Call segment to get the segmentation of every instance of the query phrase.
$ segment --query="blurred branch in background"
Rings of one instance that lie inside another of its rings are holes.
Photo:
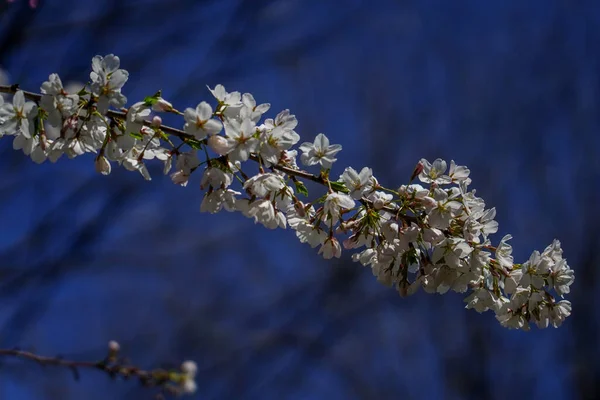
[[[93,176],[87,161],[39,170],[11,149],[1,152],[2,228],[15,239],[0,250],[1,343],[7,348],[19,342],[52,353],[77,352],[75,359],[94,359],[90,346],[117,336],[144,365],[159,365],[160,360],[199,359],[202,398],[248,397],[281,398],[293,393],[306,398],[417,398],[523,398],[598,398],[598,314],[594,307],[597,290],[597,189],[598,107],[598,14],[594,2],[563,3],[556,1],[463,3],[353,2],[354,18],[336,1],[309,2],[303,15],[299,1],[171,2],[112,2],[82,23],[63,17],[67,8],[81,14],[92,3],[49,0],[32,13],[21,0],[21,9],[0,26],[0,62],[16,74],[38,67],[46,76],[31,76],[31,82],[43,81],[50,70],[72,74],[87,68],[87,57],[103,51],[127,54],[127,64],[140,73],[138,90],[148,94],[148,87],[180,88],[178,104],[193,104],[206,83],[234,81],[250,91],[263,90],[263,97],[295,111],[307,136],[326,129],[348,146],[354,167],[373,166],[384,182],[397,182],[399,171],[410,171],[418,157],[439,157],[459,159],[479,174],[477,189],[499,206],[500,227],[538,247],[545,237],[562,236],[579,276],[573,289],[575,314],[563,331],[499,337],[490,318],[464,313],[459,295],[446,300],[419,295],[405,302],[373,283],[369,272],[351,264],[326,265],[315,257],[305,257],[288,235],[271,235],[233,217],[219,220],[194,215],[197,209],[180,206],[198,201],[196,194],[142,187],[123,173],[109,183]],[[9,385],[34,400],[62,390],[58,399],[106,398],[105,381],[86,380],[75,386],[48,371],[32,378],[24,368],[0,369],[0,396],[10,398]],[[111,387],[111,398],[139,398],[144,395],[136,389]],[[49,193],[65,191],[74,197],[47,205]],[[98,212],[80,221],[99,195]],[[286,245],[286,255],[272,254],[273,243]],[[48,50],[66,57],[42,57]],[[90,183],[69,180],[74,174]]]
[[[75,380],[80,381],[80,369],[89,369],[102,371],[113,379],[120,378],[125,380],[132,379],[136,380],[144,387],[158,387],[165,393],[176,395],[181,394],[190,394],[196,392],[196,384],[194,380],[197,369],[196,363],[189,361],[182,363],[180,371],[157,369],[147,371],[133,365],[119,355],[120,345],[114,341],[110,341],[108,347],[108,354],[103,360],[94,362],[88,361],[78,361],[68,360],[61,357],[53,357],[41,356],[29,351],[25,351],[18,349],[0,349],[0,358],[16,358],[35,362],[44,367],[49,366],[64,367],[71,371]]]

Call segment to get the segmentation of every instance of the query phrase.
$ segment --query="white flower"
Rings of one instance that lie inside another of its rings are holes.
[[[195,377],[197,372],[197,364],[194,362],[189,360],[184,362],[181,366],[181,370],[184,376],[182,382],[180,383],[182,392],[186,394],[191,394],[196,392],[197,386],[195,381]]]
[[[31,121],[37,114],[37,106],[32,102],[26,102],[23,91],[19,90],[14,94],[12,105],[7,103],[2,105],[0,109],[0,138],[4,135],[16,135],[20,134],[30,139],[34,130],[33,122]]]
[[[79,96],[76,94],[69,95],[63,87],[62,82],[58,74],[51,74],[48,80],[43,83],[40,88],[43,95],[40,103],[42,108],[48,113],[47,120],[52,127],[61,127],[63,122],[63,118],[74,114],[76,114],[79,100]]]
[[[214,188],[225,188],[231,185],[233,177],[232,174],[215,167],[209,167],[205,169],[201,182],[200,188],[203,189],[208,185]]]
[[[205,195],[201,204],[200,211],[203,212],[215,213],[219,211],[223,208],[228,211],[236,211],[236,195],[240,195],[242,193],[228,189],[220,188],[215,190],[209,190]]]
[[[398,190],[399,194],[404,195],[408,197],[413,197],[417,199],[422,199],[429,195],[429,189],[426,189],[422,186],[418,184],[411,184],[409,185],[404,185],[400,186]]]
[[[244,183],[243,187],[255,196],[262,197],[267,197],[278,200],[278,204],[282,209],[286,209],[289,204],[291,203],[292,199],[291,197],[293,193],[292,189],[286,185],[282,177],[273,173],[264,173],[253,176]]]
[[[435,228],[426,228],[423,232],[423,240],[427,243],[428,243],[432,245],[436,245],[442,241],[443,241],[445,237],[442,231],[442,230]]]
[[[92,71],[89,76],[92,82],[90,86],[92,92],[95,96],[99,97],[98,106],[99,111],[104,114],[110,105],[117,108],[123,107],[127,103],[127,98],[121,93],[121,89],[128,79],[129,73],[125,70],[119,68],[120,62],[119,57],[110,54],[104,57],[96,56],[92,59]]]
[[[479,314],[490,309],[494,309],[497,305],[497,298],[488,290],[484,288],[477,288],[463,301],[467,303],[465,308],[470,309],[475,309]]]
[[[324,242],[319,250],[318,254],[322,254],[324,259],[330,259],[334,257],[340,258],[341,254],[341,247],[339,241],[334,237],[329,237]]]
[[[523,314],[519,312],[513,311],[505,305],[501,312],[496,314],[496,318],[500,323],[503,326],[510,329],[522,329],[526,331],[529,330],[529,325]]]
[[[258,139],[252,136],[256,133],[255,123],[249,119],[245,119],[241,124],[234,120],[232,120],[225,124],[225,129],[227,137],[228,152],[229,160],[233,162],[238,161],[247,161],[251,153],[255,153],[258,145]]]
[[[295,131],[283,128],[282,126],[278,126],[269,131],[265,130],[261,133],[260,138],[261,141],[260,152],[261,157],[267,162],[271,164],[276,164],[278,163],[283,151],[290,149],[295,144],[299,141],[300,137]]]
[[[325,169],[330,169],[333,163],[337,160],[334,156],[340,151],[342,150],[342,146],[338,144],[332,145],[329,144],[329,139],[324,134],[320,133],[316,137],[313,143],[307,142],[303,143],[300,147],[300,149],[303,153],[301,156],[301,161],[308,166],[319,164]]]
[[[501,239],[500,243],[496,249],[496,260],[503,268],[511,269],[513,265],[512,247],[506,242],[512,238],[511,234],[507,234]]]
[[[452,268],[458,268],[460,265],[460,261],[469,255],[473,250],[465,240],[461,238],[448,237],[438,244],[433,253],[431,258],[434,263],[438,263],[443,257],[444,261],[444,264]]]
[[[302,207],[296,207],[290,204],[286,210],[288,223],[292,229],[296,230],[296,235],[301,243],[308,243],[313,248],[323,243],[329,235],[322,229],[320,229],[319,224],[313,224],[311,221],[315,214],[314,207],[310,206],[306,211],[303,206],[299,213],[298,209]]]
[[[332,223],[336,223],[340,216],[341,211],[351,209],[355,206],[355,201],[348,195],[341,193],[334,192],[334,193],[329,193],[324,202],[323,210],[325,215],[327,219],[331,219]]]
[[[558,295],[562,296],[570,292],[570,286],[574,281],[574,271],[570,269],[565,259],[561,259],[552,266],[550,276],[550,280],[551,284],[554,288]]]
[[[531,255],[529,260],[522,265],[523,274],[521,278],[520,284],[522,287],[526,287],[532,285],[537,289],[541,289],[544,285],[544,279],[537,274],[541,273],[545,273],[544,269],[547,269],[547,264],[545,264],[539,252],[536,249]]]
[[[192,171],[200,165],[200,162],[198,158],[195,150],[189,152],[185,152],[178,155],[176,165],[176,170],[171,176],[173,183],[178,184],[185,187],[187,184]]]
[[[365,167],[359,173],[351,167],[347,167],[344,171],[340,176],[340,180],[344,182],[346,186],[350,191],[350,196],[356,200],[360,200],[364,194],[372,189],[372,178],[373,176],[371,168]]]
[[[514,269],[510,271],[509,276],[505,278],[504,285],[504,289],[507,294],[511,294],[515,292],[519,286],[520,283],[523,276],[523,269],[519,267]]]
[[[371,201],[375,210],[380,210],[389,205],[393,199],[393,194],[387,193],[380,191],[376,191],[371,193],[366,198]],[[382,215],[387,215],[387,211],[384,211]]]
[[[13,149],[17,150],[22,149],[24,154],[30,156],[33,161],[38,164],[42,163],[46,160],[47,156],[46,152],[42,149],[49,145],[42,146],[42,143],[40,141],[39,136],[28,138],[23,135],[16,135],[13,141]]]
[[[362,251],[363,252],[353,254],[352,257],[353,261],[358,262],[359,262],[364,266],[371,264],[376,257],[376,253],[374,249],[370,248],[368,248]]]
[[[297,126],[298,122],[295,115],[291,114],[289,109],[285,109],[279,113],[274,120],[270,118],[266,119],[261,127],[262,129],[267,130],[271,130],[277,127],[281,127],[285,130],[293,130]]]
[[[450,225],[452,219],[458,215],[462,209],[462,205],[459,201],[450,200],[446,191],[436,187],[433,194],[433,198],[427,197],[422,198],[424,201],[429,200],[429,202],[424,205],[429,211],[429,223],[431,227],[442,229],[447,229]]]
[[[254,219],[255,223],[260,223],[269,229],[274,229],[278,227],[285,229],[286,225],[286,219],[284,214],[275,208],[272,201],[267,199],[257,199],[253,201],[246,199],[238,199],[236,202],[236,209],[242,212],[246,216]]]
[[[218,100],[219,104],[217,110],[222,113],[229,118],[233,118],[237,117],[243,105],[241,101],[241,97],[240,93],[236,91],[229,93],[225,90],[224,85],[219,84],[213,89],[208,88],[215,98]]]
[[[418,176],[421,181],[425,183],[435,183],[439,185],[442,184],[447,184],[451,183],[451,179],[448,175],[444,175],[447,168],[447,163],[443,160],[438,158],[431,164],[425,159],[420,160],[423,166],[423,170],[419,174]]]
[[[250,118],[253,122],[257,123],[260,119],[262,115],[266,113],[270,108],[270,104],[266,103],[258,105],[257,104],[253,96],[249,93],[244,93],[241,100],[244,106],[241,110],[240,113],[243,119],[246,118]]]
[[[225,90],[224,85],[219,84],[213,89],[208,88],[213,95],[219,102],[229,106],[237,106],[241,104],[241,97],[240,93],[236,91],[229,93]]]
[[[144,123],[145,118],[149,116],[151,112],[150,108],[143,102],[138,102],[129,107],[127,113],[125,123],[126,134],[128,138],[130,138],[129,133],[139,133],[144,126],[143,121]]]
[[[552,325],[556,328],[560,326],[564,321],[571,313],[572,309],[570,302],[566,300],[562,300],[551,307],[550,313],[550,317]]]
[[[191,108],[186,108],[184,112],[184,118],[186,122],[184,126],[184,131],[194,136],[196,139],[201,140],[207,137],[207,135],[214,135],[220,132],[223,126],[221,122],[212,118],[213,114],[211,106],[206,102],[202,101],[195,109]]]
[[[145,180],[151,180],[151,178],[147,168],[143,161],[140,158],[140,150],[134,147],[124,155],[124,157],[121,162],[121,163],[127,170],[132,171],[137,170],[143,176]]]
[[[465,166],[457,166],[453,160],[451,160],[449,171],[449,176],[452,182],[465,182],[467,186],[471,183],[471,179],[467,177],[470,175],[470,170]]]
[[[195,150],[190,151],[181,153],[177,156],[176,169],[181,170],[189,175],[196,168],[200,165],[200,161]]]

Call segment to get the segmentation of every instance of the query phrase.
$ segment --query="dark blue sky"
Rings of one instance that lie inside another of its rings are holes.
[[[108,1],[44,0],[37,10],[28,9],[25,1],[0,6],[0,64],[22,88],[35,91],[51,72],[59,73],[64,82],[87,80],[92,56],[116,53],[131,76],[123,91],[132,103],[159,90],[180,109],[211,98],[206,85],[253,93],[258,102],[271,102],[270,117],[287,107],[298,117],[302,142],[322,132],[344,147],[333,170],[334,177],[347,167],[371,166],[381,183],[392,188],[406,182],[419,158],[445,158],[470,167],[476,192],[498,210],[499,231],[494,241],[511,232],[516,261],[524,261],[534,249],[543,250],[556,236],[577,276],[572,290],[573,314],[562,328],[513,333],[500,327],[492,315],[465,310],[461,295],[419,295],[404,299],[375,281],[370,272],[348,258],[327,263],[290,231],[269,231],[236,214],[200,215],[199,176],[185,188],[175,186],[155,168],[152,183],[118,167],[109,177],[95,175],[92,156],[38,166],[12,148],[10,140],[0,140],[0,348],[17,346],[78,359],[101,359],[108,340],[119,340],[124,352],[140,367],[175,366],[187,358],[199,362],[197,399],[364,399],[597,398],[599,389],[597,292],[599,175],[600,7],[593,1],[344,1],[332,0]],[[153,392],[130,382],[112,382],[100,373],[84,372],[79,383],[67,372],[8,360],[0,365],[0,399],[149,399]]]

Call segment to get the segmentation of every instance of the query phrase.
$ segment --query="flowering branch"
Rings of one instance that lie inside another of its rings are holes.
[[[317,176],[305,171],[288,167],[284,165],[275,164],[270,167],[285,174],[327,186],[329,182],[321,175]],[[155,122],[147,120],[142,120],[141,123],[145,126],[151,128],[158,128],[170,135],[177,137],[183,141],[190,140],[194,140],[194,136],[189,134],[182,130],[161,124],[163,123],[156,124]],[[42,95],[37,93],[19,90],[18,85],[6,86],[8,85],[0,85],[0,93],[14,94],[18,91],[22,91],[25,98],[37,102],[41,102]],[[112,119],[116,119],[125,120],[128,110],[123,108],[123,111],[107,110],[106,116]],[[381,209],[393,213],[397,213],[398,209],[385,204]],[[250,153],[249,159],[260,164],[261,160],[259,156]],[[417,222],[416,218],[406,215],[399,216],[408,222]],[[373,205],[371,201],[367,199],[363,199],[364,203],[372,207]]]
[[[120,59],[113,55],[93,57],[89,83],[77,93],[67,93],[56,73],[40,86],[41,94],[22,91],[17,85],[0,87],[0,93],[13,94],[12,104],[0,104],[0,136],[13,136],[13,148],[20,149],[36,163],[55,162],[63,155],[73,158],[88,153],[95,154],[95,169],[108,176],[114,162],[131,171],[137,171],[147,180],[151,179],[146,163],[157,159],[175,184],[186,186],[192,174],[202,167],[201,190],[206,190],[199,210],[204,212],[237,211],[270,229],[291,227],[301,242],[317,248],[325,259],[341,256],[342,247],[353,252],[352,259],[370,268],[379,281],[388,286],[395,286],[401,296],[413,294],[421,287],[428,293],[469,292],[464,302],[479,313],[492,310],[503,327],[528,330],[531,323],[541,328],[560,326],[571,313],[571,302],[563,299],[574,280],[574,273],[563,257],[560,242],[556,239],[542,252],[534,251],[525,263],[514,263],[509,235],[505,235],[495,247],[489,237],[498,231],[495,208],[486,208],[485,201],[468,188],[471,182],[469,169],[454,162],[419,160],[407,183],[393,189],[382,186],[367,166],[358,171],[348,166],[337,180],[331,179],[332,166],[343,146],[333,143],[322,133],[299,146],[300,160],[306,167],[319,166],[319,174],[314,174],[299,168],[296,161],[299,152],[293,148],[299,141],[296,117],[286,109],[272,118],[263,119],[271,104],[258,104],[250,93],[227,92],[221,84],[209,90],[217,101],[214,108],[204,100],[195,107],[179,111],[158,92],[126,108],[127,98],[120,92],[130,74],[120,67]],[[309,195],[303,180],[321,184],[327,191],[309,202],[299,199]],[[184,118],[182,129],[163,125],[159,113],[172,113]],[[248,169],[248,159],[256,168]],[[232,189],[237,180],[239,191]],[[423,185],[412,182],[418,178]]]
[[[49,357],[18,349],[0,349],[0,357],[10,357],[23,359],[35,362],[43,366],[55,366],[68,368],[72,371],[75,381],[80,379],[79,369],[93,369],[102,371],[114,379],[119,378],[126,380],[132,378],[138,380],[140,384],[146,387],[159,387],[167,394],[183,394],[196,392],[196,384],[194,380],[197,369],[196,363],[188,360],[182,364],[179,371],[162,369],[146,370],[131,365],[119,357],[120,346],[116,341],[110,341],[108,347],[108,355],[100,361],[79,361],[67,360],[60,357]]]

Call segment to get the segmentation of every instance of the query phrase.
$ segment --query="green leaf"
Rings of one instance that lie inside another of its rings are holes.
[[[142,140],[143,138],[142,134],[139,132],[135,133],[137,132],[130,132],[130,136],[131,136],[139,140]]]
[[[330,181],[331,188],[336,191],[338,192],[342,192],[348,194],[349,192],[350,191],[346,188],[344,182]]]
[[[328,195],[327,193],[323,195],[317,199],[312,202],[314,203],[324,203],[325,199],[326,199]]]
[[[147,106],[151,106],[155,104],[162,95],[162,91],[160,90],[157,92],[152,96],[148,96],[144,98],[144,104]]]
[[[202,142],[196,139],[189,138],[185,138],[187,139],[184,139],[185,144],[189,145],[191,148],[197,150],[202,148]]]
[[[300,194],[305,195],[303,196],[308,196],[309,193],[308,190],[304,184],[304,183],[298,180],[295,180],[294,182],[296,189],[296,191]]]

